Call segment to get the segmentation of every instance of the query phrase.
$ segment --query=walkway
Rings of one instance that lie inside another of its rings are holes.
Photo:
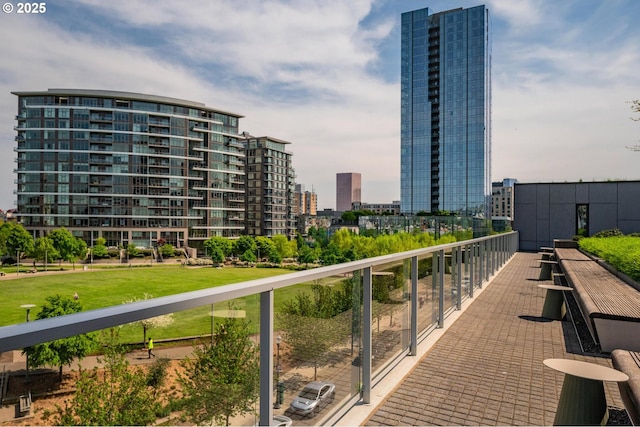
[[[564,375],[543,366],[543,360],[549,358],[566,358],[587,361],[611,367],[610,357],[583,355],[570,321],[547,321],[540,317],[544,300],[544,291],[538,288],[538,254],[518,253],[496,276],[493,280],[402,381],[371,414],[364,424],[370,426],[389,425],[552,425]],[[609,407],[623,408],[616,383],[606,383],[605,390]]]

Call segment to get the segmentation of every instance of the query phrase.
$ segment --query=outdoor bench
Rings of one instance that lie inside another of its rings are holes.
[[[599,263],[576,248],[555,248],[556,257],[567,282],[573,289],[573,293],[591,334],[595,342],[600,344],[601,350],[609,353],[616,349],[623,349],[635,351],[640,351],[640,292],[612,273]]]
[[[626,410],[633,425],[640,425],[640,353],[618,349],[613,351],[611,355],[613,367],[623,372],[629,376],[629,381],[618,383],[620,394]]]

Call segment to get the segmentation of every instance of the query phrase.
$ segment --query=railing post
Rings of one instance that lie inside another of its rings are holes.
[[[474,298],[474,289],[475,285],[474,280],[474,270],[475,266],[474,262],[476,245],[471,243],[468,247],[467,257],[469,276],[468,278],[469,282],[469,288],[470,298]]]
[[[274,306],[274,290],[260,293],[260,378],[259,393],[260,397],[259,412],[259,426],[270,426],[273,418],[274,391],[273,386],[273,332],[274,318],[273,314]]]
[[[411,304],[410,311],[411,315],[410,320],[410,350],[409,354],[413,356],[417,354],[418,314],[418,256],[411,257],[411,287],[410,296],[411,294],[410,303]]]
[[[443,329],[444,325],[444,282],[445,260],[445,254],[443,249],[438,252],[438,279],[439,299],[438,304],[439,310],[438,327]]]
[[[484,271],[486,263],[484,252],[484,241],[482,241],[478,243],[478,249],[479,279],[479,288],[482,289],[482,287],[484,279]]]
[[[455,247],[456,273],[457,300],[456,302],[457,310],[461,310],[462,300],[462,259],[463,255],[462,246]]]
[[[362,343],[363,347],[362,358],[362,400],[364,404],[369,404],[371,399],[372,360],[372,267],[365,267],[364,272],[363,283],[364,287],[363,292],[363,330]]]

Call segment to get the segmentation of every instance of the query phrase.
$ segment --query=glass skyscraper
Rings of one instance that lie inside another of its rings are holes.
[[[401,212],[407,214],[422,212],[434,213],[445,211],[468,216],[489,218],[491,198],[491,96],[489,15],[485,5],[464,9],[456,9],[430,15],[427,8],[401,14]]]

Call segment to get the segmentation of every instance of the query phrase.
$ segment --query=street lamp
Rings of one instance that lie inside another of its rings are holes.
[[[30,310],[37,306],[34,304],[24,304],[20,306],[20,307],[26,310],[26,322],[30,321],[29,313],[30,315]],[[26,373],[25,382],[28,383],[29,381],[29,355],[27,352],[26,357]]]
[[[37,306],[34,304],[24,304],[20,306],[20,307],[26,310],[26,322],[29,322],[30,320],[30,310]]]
[[[276,357],[276,380],[277,388],[276,399],[274,405],[274,409],[279,409],[283,402],[284,386],[282,382],[281,384],[280,377],[281,370],[280,357],[280,348],[282,339],[279,334],[276,338],[276,346],[277,350]]]

